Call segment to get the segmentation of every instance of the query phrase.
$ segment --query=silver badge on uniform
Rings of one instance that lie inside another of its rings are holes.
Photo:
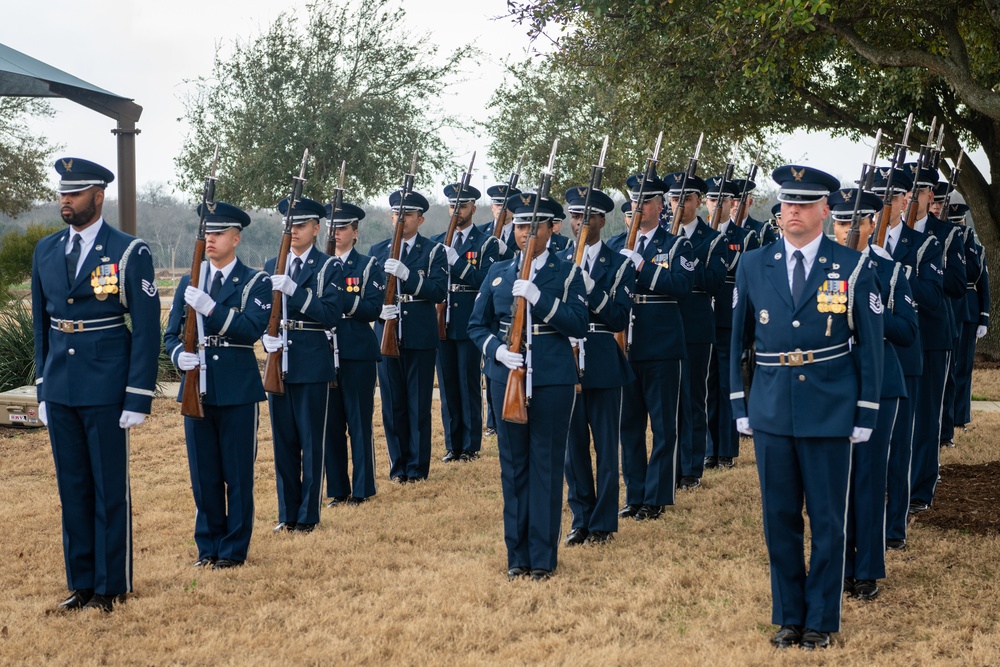
[[[760,323],[766,325],[769,321],[769,312],[766,310],[761,310],[759,315],[759,319]]]

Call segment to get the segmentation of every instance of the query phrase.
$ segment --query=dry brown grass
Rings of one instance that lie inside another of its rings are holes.
[[[192,539],[193,509],[178,404],[158,398],[152,422],[135,431],[132,451],[136,592],[115,614],[50,612],[64,590],[59,505],[46,432],[0,432],[0,511],[4,528],[0,536],[0,662],[7,664],[532,664],[614,665],[618,664],[723,665],[816,664],[859,665],[1000,664],[1000,640],[997,636],[1000,560],[998,537],[977,537],[915,525],[907,552],[890,554],[883,595],[873,604],[845,601],[843,629],[833,649],[816,655],[770,649],[770,592],[752,447],[746,442],[737,469],[707,472],[702,488],[686,494],[658,523],[623,522],[617,540],[603,547],[561,548],[559,570],[550,582],[506,581],[497,444],[488,438],[480,462],[442,465],[443,441],[438,423],[430,481],[402,487],[387,483],[384,441],[378,439],[379,495],[363,507],[325,510],[318,530],[310,535],[274,535],[276,499],[269,425],[263,413],[257,471],[257,525],[247,566],[236,570],[200,572],[190,566],[197,554]],[[944,452],[943,463],[1000,460],[1000,414],[976,413],[969,431],[958,435],[958,448]]]
[[[977,364],[973,371],[973,398],[979,400],[983,400],[1000,401],[1000,368],[995,364]]]

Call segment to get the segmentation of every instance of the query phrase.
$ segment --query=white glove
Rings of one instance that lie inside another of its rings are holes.
[[[583,339],[571,337],[567,337],[572,347],[578,347],[580,343]]]
[[[449,266],[455,266],[453,265],[458,262],[459,256],[456,250],[452,247],[448,246],[444,246]]]
[[[280,274],[278,275],[271,276],[272,290],[281,292],[288,296],[292,296],[296,290],[297,286],[290,276]]]
[[[197,312],[203,316],[208,317],[216,306],[216,302],[205,292],[198,288],[188,286],[185,290],[184,297],[185,303],[190,306]]]
[[[40,401],[38,408],[38,417],[41,422],[46,426],[48,425],[47,406],[45,401]]]
[[[266,352],[271,353],[279,351],[283,346],[282,338],[278,336],[271,336],[265,333],[262,338],[262,343]]]
[[[593,290],[595,285],[595,282],[589,275],[586,271],[581,271],[581,275],[583,279],[585,286],[586,293],[589,295]]]
[[[505,344],[496,349],[495,359],[509,369],[514,370],[523,366],[524,358],[522,354],[511,352]]]
[[[623,249],[618,252],[625,256],[632,261],[635,266],[637,267],[642,263],[643,259],[641,255],[633,250]]]
[[[858,427],[854,427],[852,434],[849,439],[852,444],[858,444],[868,442],[874,429]]]
[[[383,305],[380,317],[383,320],[394,320],[398,318],[399,308],[397,305]]]
[[[532,306],[536,304],[540,297],[540,290],[529,280],[517,279],[514,283],[512,289],[512,295],[516,297],[521,296],[525,298]]]
[[[498,243],[499,250],[499,254],[502,255],[506,254],[508,250],[507,244],[501,239],[497,239]]]
[[[190,353],[182,351],[178,354],[177,361],[177,367],[182,371],[188,371],[193,370],[200,365],[200,360],[198,355],[194,353]]]
[[[746,417],[741,417],[736,419],[736,427],[738,432],[745,435],[749,436],[753,436],[753,431],[749,424],[749,419]]]
[[[409,269],[401,262],[397,259],[388,259],[385,264],[384,268],[385,272],[396,276],[399,280],[406,281],[410,274]]]
[[[892,260],[891,255],[881,246],[872,243],[869,247],[870,247],[873,252],[884,259],[888,260]]]
[[[141,424],[145,421],[147,415],[127,410],[124,410],[120,416],[119,425],[121,429],[128,429]]]
[[[987,326],[983,325],[978,325],[976,333],[976,338],[979,339],[985,336],[988,330]]]

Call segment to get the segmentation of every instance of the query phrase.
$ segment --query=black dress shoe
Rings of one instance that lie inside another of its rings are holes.
[[[802,630],[801,641],[801,648],[805,650],[826,649],[830,644],[830,633],[809,629]]]
[[[407,483],[411,484],[415,484],[417,483],[426,481],[427,477],[407,477]]]
[[[855,593],[856,580],[852,577],[845,577],[843,587],[844,594],[852,597]]]
[[[207,568],[211,566],[215,563],[217,559],[209,556],[200,558],[192,564],[195,567],[200,567]]]
[[[239,561],[230,559],[220,558],[214,563],[213,569],[225,569],[238,567],[243,565],[245,561]]]
[[[105,613],[110,613],[113,609],[114,603],[123,603],[125,600],[125,595],[109,596],[95,593],[87,603],[83,607],[83,609],[98,609]]]
[[[589,531],[585,528],[576,528],[572,529],[565,540],[566,546],[580,545],[584,543],[589,535]]]
[[[719,457],[718,462],[718,467],[724,469],[729,469],[735,467],[735,462],[734,457]]]
[[[927,510],[930,508],[930,504],[926,502],[920,501],[912,501],[909,506],[908,513],[911,514],[916,514]]]
[[[690,490],[698,487],[702,484],[700,478],[692,476],[685,476],[680,479],[678,484],[678,488],[684,490]]]
[[[664,512],[663,506],[653,505],[643,505],[642,507],[635,516],[636,521],[651,520],[655,520],[660,518]]]
[[[347,506],[356,506],[366,502],[370,499],[366,497],[365,498],[352,496],[347,500]]]
[[[864,601],[870,601],[875,599],[878,595],[880,590],[876,580],[858,580],[854,587],[853,596],[857,599]]]
[[[955,443],[953,439],[949,438],[940,442],[940,448],[955,448]]]
[[[349,500],[349,496],[338,496],[336,497],[332,497],[330,501],[326,505],[327,508],[331,508],[345,503]]]
[[[471,451],[473,452],[464,452],[461,457],[461,460],[467,462],[476,460],[480,458],[479,452]]]
[[[448,451],[444,457],[440,460],[447,463],[457,461],[461,459],[461,454],[453,451]]]
[[[315,523],[298,523],[291,529],[295,532],[311,533],[315,529],[316,525]]]
[[[531,569],[531,581],[542,581],[550,579],[552,575],[551,571],[539,569]]]
[[[802,636],[802,631],[800,626],[790,625],[782,625],[770,641],[776,648],[785,649],[800,643]]]
[[[398,475],[400,476],[391,477],[390,481],[394,484],[406,484],[408,480],[407,475]]]
[[[705,457],[703,463],[705,469],[714,469],[719,467],[719,457],[711,456],[709,457]]]
[[[273,530],[274,533],[289,532],[296,530],[296,524],[289,522],[280,522]]]
[[[520,566],[516,566],[508,569],[508,579],[513,580],[519,577],[527,576],[530,572],[529,568]]]
[[[886,539],[886,550],[905,550],[906,546],[906,539],[897,539]]]
[[[642,504],[627,504],[619,511],[618,516],[621,518],[634,518],[642,508]]]
[[[494,428],[487,428],[484,433],[484,435],[489,436],[495,436],[496,434],[496,429]]]
[[[602,544],[610,541],[614,539],[614,535],[612,532],[596,530],[592,530],[587,537],[587,543],[592,544]]]
[[[68,611],[82,608],[90,601],[94,594],[93,589],[81,589],[73,592],[70,596],[61,602],[56,608],[60,611]]]

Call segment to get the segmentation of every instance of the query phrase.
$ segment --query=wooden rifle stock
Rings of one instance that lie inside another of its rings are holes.
[[[527,370],[524,365],[509,372],[505,393],[502,412],[502,419],[511,423],[524,424],[528,423],[526,384],[526,376]],[[515,297],[515,309],[510,328],[508,348],[511,352],[522,353],[522,343],[526,322],[527,299],[523,297]],[[520,280],[529,280],[531,275],[531,269],[537,237],[533,234],[528,237],[523,255],[523,262],[519,276]]]
[[[282,354],[281,349],[267,354],[264,372],[263,382],[265,391],[273,394],[284,395],[283,375],[281,366]],[[282,292],[275,290],[272,296],[272,307],[267,329],[267,335],[274,337],[278,335],[282,317]],[[290,251],[291,237],[291,232],[289,228],[283,233],[276,261],[275,275],[282,275],[286,272],[287,256]],[[291,216],[290,210],[287,215]]]
[[[185,372],[185,380],[182,395],[181,411],[183,416],[199,419],[204,419],[204,412],[201,400],[200,377],[200,371],[197,367]],[[192,306],[187,306],[183,345],[185,353],[197,353],[197,313]],[[200,288],[201,266],[204,259],[206,242],[203,234],[200,234],[195,243],[194,254],[190,276],[190,285],[195,288]]]
[[[399,321],[398,319],[385,321],[381,343],[381,355],[389,357],[397,358],[400,356],[397,326]],[[401,251],[404,222],[403,218],[404,212],[401,205],[394,234],[390,257],[399,260]],[[392,305],[396,304],[397,278],[394,274],[387,274],[387,278],[384,305]]]
[[[469,168],[460,178],[458,191],[456,193],[454,209],[445,235],[444,243],[445,247],[451,247],[454,240],[454,235],[460,218],[462,205],[462,194],[466,192],[470,182],[476,154],[473,152]],[[443,302],[436,305],[439,340],[447,340],[447,326],[450,289]],[[449,265],[449,289],[450,287],[450,272],[451,268]]]

